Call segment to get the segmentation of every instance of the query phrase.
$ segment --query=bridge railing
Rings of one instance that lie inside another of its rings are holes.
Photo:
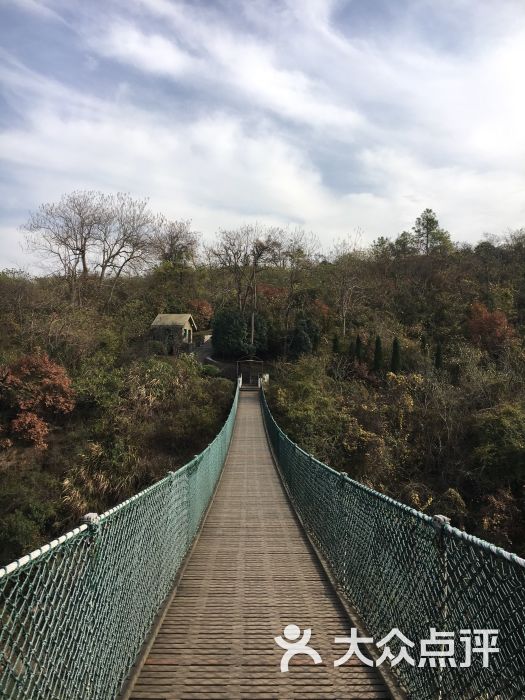
[[[229,415],[220,432],[208,447],[183,467],[116,507],[25,557],[0,570],[0,697],[12,699],[73,700],[108,700],[116,697],[147,635],[156,615],[171,589],[181,564],[192,543],[220,475],[231,439],[238,401],[238,388]]]
[[[408,650],[415,659],[415,667],[403,661],[391,669],[411,698],[422,700],[516,699],[525,697],[525,560],[450,526],[439,516],[432,518],[371,489],[330,468],[302,450],[277,425],[262,394],[263,411],[270,440],[292,502],[314,542],[322,554],[345,597],[358,613],[376,643],[396,627],[416,645]],[[439,631],[454,633],[456,667],[419,665],[419,641],[429,638],[431,626]],[[470,635],[472,650],[476,647],[475,630],[498,630],[497,653],[489,653],[488,666],[484,666],[482,653],[472,652],[469,666],[459,667],[467,661],[464,650]],[[400,650],[394,639],[389,645],[393,653]]]

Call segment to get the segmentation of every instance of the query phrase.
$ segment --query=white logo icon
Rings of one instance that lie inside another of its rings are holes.
[[[285,627],[283,633],[285,637],[279,636],[274,638],[277,645],[286,650],[282,657],[280,666],[281,672],[287,672],[289,662],[296,654],[306,654],[317,664],[322,663],[321,657],[317,651],[308,646],[311,636],[311,628],[305,629],[301,638],[299,639],[301,632],[300,628],[294,624],[290,624]]]

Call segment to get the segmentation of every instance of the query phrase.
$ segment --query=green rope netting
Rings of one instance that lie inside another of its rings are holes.
[[[358,483],[313,458],[292,442],[274,421],[263,394],[262,398],[265,421],[272,446],[292,502],[307,530],[324,557],[344,595],[361,617],[370,635],[378,642],[395,627],[416,644],[429,637],[430,628],[455,633],[457,639],[461,630],[494,629],[499,631],[497,645],[500,651],[491,655],[488,667],[482,667],[482,654],[472,654],[471,667],[459,668],[462,657],[460,653],[457,668],[410,665],[404,661],[391,669],[410,697],[420,700],[488,700],[514,700],[525,698],[525,560],[436,520]]]
[[[229,416],[214,441],[188,464],[122,504],[102,515],[97,523],[80,527],[54,542],[0,570],[0,697],[12,699],[26,698],[48,700],[102,700],[115,698],[139,651],[163,602],[171,589],[180,566],[194,539],[222,469],[231,439],[238,399],[238,389]]]

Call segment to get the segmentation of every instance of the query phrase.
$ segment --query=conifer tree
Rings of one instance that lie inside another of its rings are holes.
[[[341,348],[339,336],[336,332],[332,339],[332,348],[333,352],[337,354],[341,352]]]
[[[354,340],[350,339],[348,352],[349,358],[352,363],[355,361],[356,357],[356,344]]]
[[[420,252],[427,255],[435,251],[440,251],[446,253],[452,251],[453,247],[449,233],[440,227],[436,214],[431,209],[427,208],[423,212],[416,220],[413,230],[413,238]]]
[[[393,341],[392,349],[391,366],[391,371],[396,374],[400,373],[401,365],[401,358],[400,345],[399,341],[396,336]]]
[[[356,338],[355,347],[355,358],[357,362],[361,362],[363,359],[364,350],[362,342],[359,333]]]
[[[373,364],[373,372],[380,372],[383,366],[383,356],[382,343],[381,339],[379,335],[377,335],[375,341],[374,355]]]
[[[438,342],[436,348],[436,350],[434,362],[435,367],[437,370],[441,370],[443,366],[443,357],[442,346],[440,342]]]

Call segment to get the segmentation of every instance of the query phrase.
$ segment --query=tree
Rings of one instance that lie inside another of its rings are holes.
[[[505,486],[512,486],[514,482],[522,484],[525,477],[525,412],[522,404],[509,402],[475,413],[473,424],[474,451],[472,456],[474,464],[478,467],[480,477],[490,482]]]
[[[176,221],[164,221],[162,227],[152,236],[152,249],[156,258],[161,262],[168,262],[176,266],[185,267],[194,264],[197,255],[198,243],[198,234],[191,229],[191,220],[180,220]]]
[[[332,351],[337,354],[341,352],[341,346],[339,336],[336,332],[333,336],[332,341]]]
[[[262,229],[256,226],[245,226],[239,229],[231,231],[223,230],[219,232],[219,243],[208,250],[211,260],[230,275],[233,280],[237,305],[240,312],[244,314],[249,301],[251,299],[251,320],[250,343],[254,346],[255,338],[255,315],[257,308],[257,276],[266,263],[273,259],[278,246],[278,239],[275,229]]]
[[[97,230],[105,225],[107,202],[107,197],[100,192],[88,191],[75,191],[67,195],[63,195],[59,202],[42,204],[36,212],[31,213],[29,219],[22,228],[26,233],[28,246],[47,259],[56,261],[55,270],[62,274],[69,284],[72,301],[79,302],[79,277],[86,278],[90,270],[88,258],[91,249],[96,246]]]
[[[391,240],[384,236],[380,236],[375,240],[373,241],[370,250],[371,256],[376,262],[385,261],[390,261],[394,251],[394,247]]]
[[[395,258],[402,258],[409,257],[416,254],[418,251],[418,244],[413,234],[407,231],[403,231],[395,240],[392,246],[393,254]]]
[[[293,359],[297,359],[302,355],[311,354],[313,349],[312,343],[307,328],[307,322],[304,320],[299,320],[296,325],[293,331],[289,346],[289,352]]]
[[[100,284],[108,277],[113,277],[113,282],[110,286],[110,298],[113,293],[116,280],[125,272],[138,272],[146,265],[150,257],[152,236],[162,225],[162,218],[154,215],[149,209],[147,200],[136,200],[128,194],[121,193],[108,195],[93,191],[76,191],[62,196],[59,202],[42,204],[36,212],[32,213],[23,228],[29,247],[41,254],[44,258],[55,262],[54,271],[59,273],[68,283],[72,302],[80,306],[82,302],[82,294],[87,278],[92,276],[98,279]]]
[[[254,324],[255,332],[253,345],[249,346],[250,353],[257,355],[264,355],[268,349],[268,325],[265,317],[258,313],[255,316]]]
[[[321,338],[321,333],[320,328],[316,321],[309,316],[307,316],[302,319],[305,329],[310,339],[311,344],[313,353],[318,351]]]
[[[233,309],[226,309],[215,314],[212,324],[212,342],[214,350],[218,356],[230,359],[238,358],[248,353],[248,349],[246,338],[246,322],[244,317],[240,311]]]
[[[154,234],[162,225],[163,219],[153,214],[148,207],[148,199],[138,200],[134,199],[128,194],[118,193],[110,197],[105,215],[105,225],[97,231],[96,239],[98,244],[94,254],[99,256],[94,268],[101,283],[107,277],[114,278],[110,287],[109,300],[114,293],[116,282],[124,272],[132,272],[136,274],[142,270],[151,259],[151,241]]]
[[[213,307],[206,299],[193,299],[188,302],[188,306],[199,329],[208,328],[213,315]]]
[[[438,341],[436,348],[434,361],[434,365],[437,370],[441,370],[443,366],[443,355],[442,346],[441,342]]]
[[[395,374],[399,374],[401,367],[401,358],[400,345],[399,341],[396,336],[393,341],[392,349],[391,366],[391,371]]]
[[[377,335],[375,341],[374,353],[373,366],[373,371],[377,373],[381,371],[383,366],[383,358],[382,341],[379,335]]]
[[[360,335],[359,334],[356,336],[355,347],[355,358],[357,362],[362,362],[364,357],[364,349]]]
[[[436,251],[445,252],[450,252],[453,246],[450,238],[450,234],[439,226],[439,222],[435,213],[431,209],[427,208],[423,212],[416,220],[413,230],[413,234],[414,240],[420,252],[426,255]]]
[[[361,302],[363,298],[363,287],[362,272],[363,262],[362,255],[358,249],[356,241],[345,240],[337,246],[334,253],[335,257],[331,271],[331,282],[333,286],[338,310],[341,319],[343,339],[346,337],[348,315],[351,308]]]
[[[307,234],[302,229],[296,229],[290,234],[283,232],[278,232],[275,255],[277,264],[281,269],[285,278],[284,295],[281,303],[284,346],[284,352],[286,352],[286,345],[292,317],[293,311],[300,306],[301,292],[307,278],[308,273],[312,268],[317,253],[318,243],[312,236]]]

